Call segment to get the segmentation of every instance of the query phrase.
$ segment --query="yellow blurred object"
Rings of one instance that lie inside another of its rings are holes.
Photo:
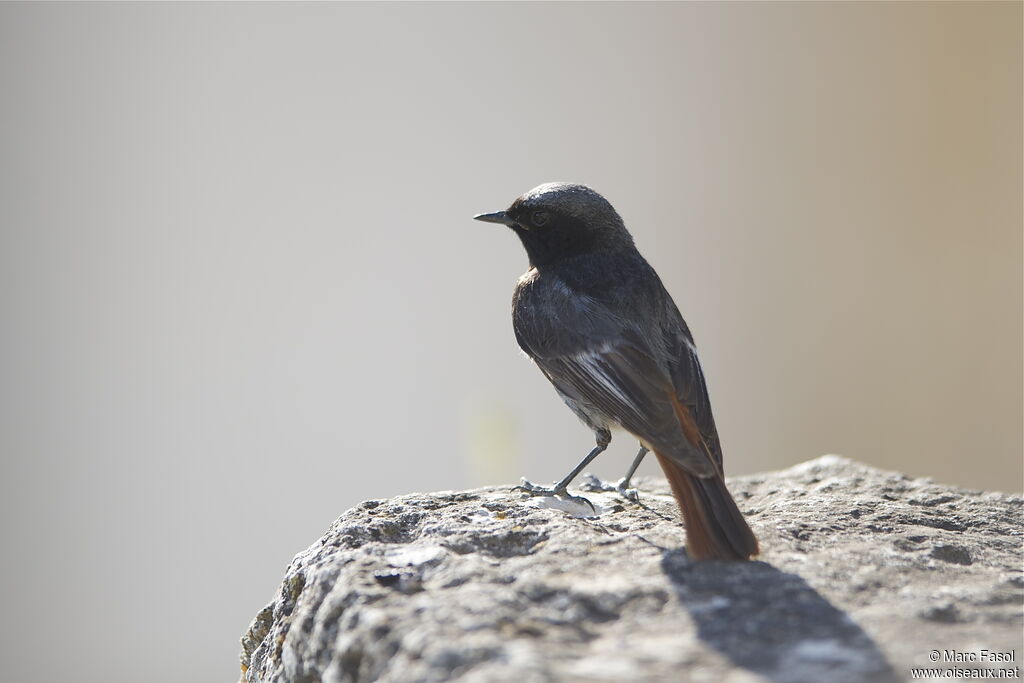
[[[509,406],[492,403],[475,407],[464,421],[461,438],[463,460],[465,464],[469,483],[473,487],[487,485],[510,484],[518,482],[523,464],[520,455],[520,429],[514,413]]]

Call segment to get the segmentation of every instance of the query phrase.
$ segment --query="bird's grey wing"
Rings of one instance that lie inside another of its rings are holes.
[[[517,340],[561,394],[577,404],[586,413],[596,412],[618,424],[658,452],[675,460],[687,470],[700,476],[709,476],[716,470],[696,438],[692,444],[687,434],[686,415],[678,399],[668,370],[655,360],[646,342],[634,331],[625,327],[618,316],[599,306],[561,308],[557,317],[532,313],[513,317]]]
[[[561,393],[586,406],[591,407],[614,421],[658,452],[672,458],[689,471],[704,476],[713,475],[714,469],[698,439],[691,443],[684,406],[677,400],[673,386],[667,375],[642,347],[628,340],[570,355],[535,359],[538,365]]]

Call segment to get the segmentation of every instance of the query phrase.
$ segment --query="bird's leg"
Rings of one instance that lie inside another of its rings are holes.
[[[611,439],[611,433],[606,429],[596,430],[597,445],[575,468],[552,488],[546,488],[535,485],[524,478],[519,486],[514,487],[513,490],[521,490],[531,495],[548,496],[554,496],[576,502],[584,503],[596,511],[594,505],[585,498],[570,495],[567,491],[568,486],[579,473],[607,448]]]
[[[639,497],[636,490],[630,488],[631,479],[644,458],[649,451],[645,446],[641,445],[640,449],[634,459],[625,476],[613,485],[604,482],[594,475],[589,475],[589,480],[580,486],[585,490],[593,491],[616,492],[624,498],[635,503],[639,503]]]
[[[616,483],[616,490],[622,497],[637,503],[639,498],[636,490],[630,488],[631,480],[636,471],[647,453],[649,452],[646,446],[641,445],[639,450],[625,476]]]

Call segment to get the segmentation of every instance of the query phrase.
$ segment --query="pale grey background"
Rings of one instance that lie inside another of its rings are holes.
[[[695,330],[732,474],[777,468],[829,452],[970,487],[1020,490],[1022,467],[1021,4],[873,4],[50,5],[0,5],[0,371],[4,617],[0,645],[5,676],[19,681],[226,681],[237,676],[236,639],[273,592],[286,563],[346,508],[366,497],[560,476],[589,448],[591,439],[515,346],[508,317],[510,291],[526,260],[509,231],[469,220],[474,212],[501,209],[522,191],[549,179],[588,182],[615,203]],[[593,471],[617,478],[635,446],[620,436]]]

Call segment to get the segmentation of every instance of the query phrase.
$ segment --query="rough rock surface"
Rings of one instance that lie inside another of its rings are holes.
[[[1022,654],[1022,498],[1018,495],[966,491],[871,468],[836,456],[826,456],[783,471],[732,479],[729,485],[763,545],[760,560],[748,563],[693,563],[687,556],[676,507],[663,480],[641,481],[639,506],[610,493],[584,493],[598,506],[597,514],[499,488],[411,495],[367,501],[343,514],[319,541],[293,559],[275,600],[258,614],[242,641],[243,680],[304,682],[365,681],[812,681],[911,680],[911,667],[1019,668]],[[1015,651],[1008,662],[932,663],[932,651],[976,653]]]

